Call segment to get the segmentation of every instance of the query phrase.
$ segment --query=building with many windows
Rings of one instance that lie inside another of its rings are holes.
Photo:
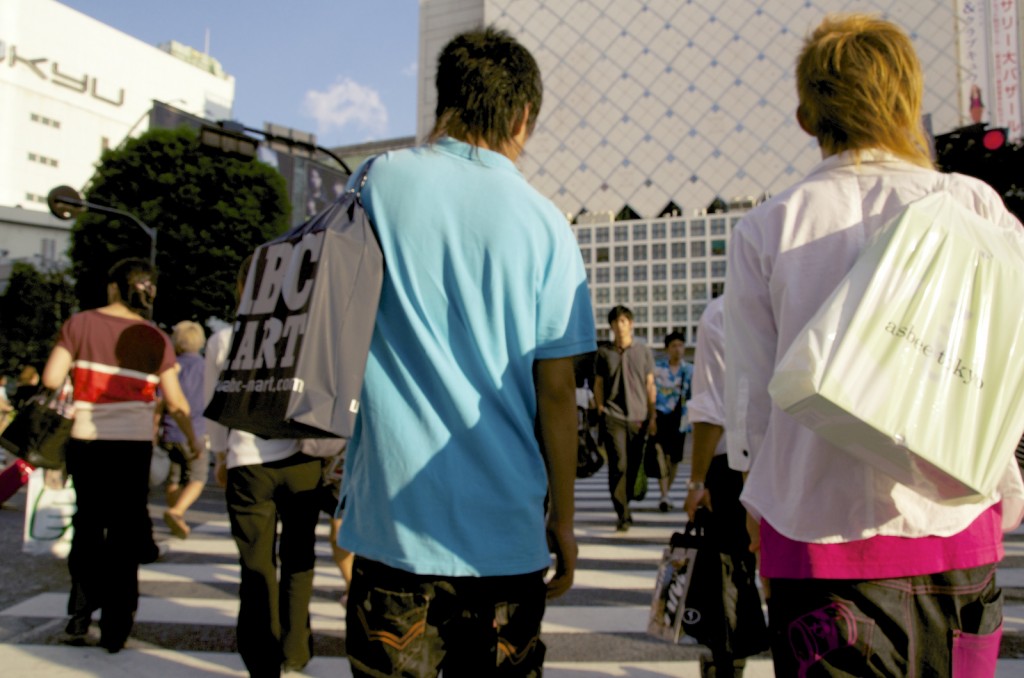
[[[4,284],[12,261],[28,261],[41,268],[66,265],[71,223],[49,215],[46,199],[51,189],[64,184],[82,190],[91,178],[104,149],[118,146],[126,137],[146,131],[156,100],[164,101],[197,116],[212,120],[230,117],[234,96],[234,81],[211,56],[173,41],[156,48],[53,0],[1,0],[0,5],[0,143],[0,287]]]
[[[234,81],[213,58],[176,42],[154,47],[53,0],[3,0],[0,4],[0,102],[0,204],[4,206],[47,211],[46,196],[52,188],[64,184],[81,189],[90,178],[104,148],[117,146],[126,136],[145,131],[154,99],[164,101],[207,119],[229,118],[234,96]]]
[[[661,346],[666,335],[673,331],[682,331],[689,346],[695,343],[697,324],[708,301],[724,291],[728,242],[733,229],[745,210],[720,213],[618,221],[595,219],[581,219],[572,226],[583,257],[594,305],[595,323],[600,337],[609,339],[607,317],[611,307],[622,304],[634,311],[635,337],[654,346]]]

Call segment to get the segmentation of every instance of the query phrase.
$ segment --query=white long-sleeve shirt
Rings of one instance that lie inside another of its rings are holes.
[[[211,449],[215,452],[227,451],[226,464],[228,468],[268,463],[288,458],[299,450],[299,440],[267,440],[248,432],[235,429],[229,429],[219,423],[208,419],[206,428],[210,441]],[[211,401],[217,381],[223,368],[227,361],[232,339],[232,329],[229,325],[216,332],[208,339],[205,351],[204,392],[206,406]]]
[[[686,405],[690,423],[705,423],[724,427],[726,423],[725,392],[725,341],[724,330],[723,297],[717,297],[708,303],[701,317],[697,337],[694,367],[691,383],[691,398]],[[717,456],[726,453],[726,435],[719,438],[714,454]]]
[[[989,186],[968,176],[943,174],[907,163],[878,151],[862,153],[859,166],[849,152],[826,158],[803,181],[748,213],[737,226],[730,244],[725,300],[727,427],[730,466],[750,472],[741,499],[750,512],[790,539],[814,543],[848,542],[878,535],[912,537],[949,536],[963,530],[987,508],[1002,498],[1004,530],[1019,525],[1024,508],[1024,486],[1012,454],[997,493],[981,502],[952,507],[932,501],[828,443],[773,404],[766,389],[777,364],[795,338],[851,268],[872,235],[903,210],[907,204],[939,190],[947,190],[966,207],[1006,229],[1023,228]]]

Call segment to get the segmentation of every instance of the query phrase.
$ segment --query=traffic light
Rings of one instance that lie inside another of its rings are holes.
[[[935,136],[936,159],[943,170],[949,172],[958,172],[978,177],[986,172],[988,164],[1007,146],[1008,132],[1007,128],[986,128],[985,123],[981,123],[959,128],[949,133]]]
[[[1007,141],[1007,128],[993,128],[984,131],[982,135],[982,146],[989,151],[995,151],[1005,146]]]
[[[216,149],[226,154],[246,160],[254,158],[257,152],[258,140],[247,135],[243,130],[231,129],[229,124],[203,125],[200,130],[199,141],[201,145]]]
[[[1020,141],[1010,142],[1007,128],[986,128],[984,123],[956,129],[949,133],[935,137],[936,161],[943,172],[955,172],[977,178],[987,183],[998,192],[1009,209],[1020,219],[1024,219],[1024,161],[1024,145]]]

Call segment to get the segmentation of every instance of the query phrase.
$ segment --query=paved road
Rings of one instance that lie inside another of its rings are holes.
[[[237,609],[238,557],[228,529],[222,491],[209,487],[191,515],[193,535],[184,541],[170,539],[158,517],[163,508],[153,496],[158,537],[169,539],[170,550],[159,562],[141,567],[141,600],[136,626],[126,650],[114,656],[95,648],[70,647],[60,644],[68,586],[64,561],[48,556],[32,556],[19,553],[24,491],[0,510],[0,642],[0,674],[6,677],[40,676],[63,678],[90,676],[245,676],[243,666],[234,651],[233,630]],[[634,527],[626,534],[616,533],[604,472],[577,485],[577,510],[580,568],[574,590],[550,606],[544,622],[544,639],[549,648],[546,675],[556,678],[582,678],[588,676],[687,676],[698,677],[698,646],[669,646],[644,635],[653,578],[663,544],[682,521],[682,512],[658,513],[655,496],[634,506]],[[317,656],[303,674],[311,676],[350,676],[344,656],[344,613],[338,602],[344,584],[330,561],[325,522],[321,527],[314,595],[311,610]],[[998,676],[1024,676],[1024,530],[1007,536],[1008,556],[999,573],[1007,595],[1007,631]],[[754,658],[745,674],[750,678],[773,676],[768,657]],[[681,490],[674,493],[676,506],[682,505]]]

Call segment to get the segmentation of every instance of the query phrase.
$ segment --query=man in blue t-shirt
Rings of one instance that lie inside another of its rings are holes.
[[[669,499],[669,493],[678,471],[678,466],[682,460],[686,434],[690,429],[686,416],[686,404],[694,367],[683,359],[685,348],[684,334],[678,332],[672,332],[664,338],[666,357],[655,360],[654,375],[657,395],[656,399],[657,421],[657,459],[660,472],[658,477],[660,493],[659,511],[668,512],[673,506]]]
[[[347,605],[347,651],[354,675],[436,675],[439,670],[458,675],[539,675],[545,649],[538,636],[546,598],[563,594],[572,584],[577,549],[573,529],[576,434],[574,356],[595,350],[595,332],[582,258],[563,214],[528,184],[514,164],[534,124],[541,105],[541,74],[531,54],[506,33],[489,28],[456,36],[439,54],[437,121],[427,145],[376,157],[361,196],[378,233],[387,266],[365,377],[359,421],[348,449],[341,501],[344,509],[338,544],[357,555]],[[554,578],[544,584],[552,553],[556,556]]]

